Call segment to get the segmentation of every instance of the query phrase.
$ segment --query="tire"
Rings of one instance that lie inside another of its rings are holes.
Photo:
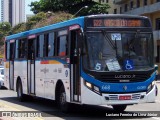
[[[65,112],[69,112],[70,108],[70,106],[68,102],[66,100],[66,94],[63,84],[60,88],[58,96],[58,105],[61,111],[67,113]]]
[[[18,82],[17,87],[17,97],[21,103],[22,102],[24,101],[24,96],[21,82]]]
[[[114,105],[112,106],[114,110],[114,111],[118,112],[122,112],[126,109],[127,105]]]

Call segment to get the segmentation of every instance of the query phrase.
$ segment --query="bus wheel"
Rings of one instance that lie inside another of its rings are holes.
[[[122,112],[126,109],[127,105],[114,105],[112,106],[114,110],[114,111],[121,112]]]
[[[17,96],[20,102],[21,100],[21,102],[24,101],[24,96],[22,88],[22,86],[21,82],[18,82],[17,89]]]
[[[69,110],[69,104],[66,100],[66,94],[63,84],[60,88],[58,98],[58,103],[61,111],[64,112],[68,112]]]

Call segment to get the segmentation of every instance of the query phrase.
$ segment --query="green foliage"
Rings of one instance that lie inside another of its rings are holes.
[[[88,14],[103,14],[107,13],[107,9],[111,8],[110,7],[108,4],[104,4],[96,3],[98,4],[93,4],[89,6]]]
[[[92,0],[40,0],[39,2],[35,1],[37,2],[33,2],[29,5],[31,8],[31,9],[34,13],[38,13],[42,11],[45,12],[51,11],[55,12],[60,11],[64,11],[69,13],[74,14],[83,7],[87,5],[88,6],[90,7],[86,10],[83,10],[76,15],[83,16],[81,15],[97,14],[107,13],[107,9],[110,8],[108,4],[102,4],[95,2]]]
[[[25,31],[26,29],[26,23],[19,23],[19,24],[13,27],[11,31],[12,35],[13,34]]]
[[[2,34],[6,34],[11,30],[11,26],[9,22],[3,22],[1,23],[0,24],[0,31],[4,33]]]
[[[61,22],[69,19],[73,16],[71,14],[64,12],[58,12],[54,13],[48,13],[50,14],[46,13],[46,17],[45,18],[47,19],[42,19],[42,20],[36,23],[37,24],[33,26],[33,28],[37,28],[52,24],[59,22]]]
[[[0,46],[4,44],[4,37],[9,34],[11,30],[11,26],[9,22],[3,22],[1,23],[0,24]]]
[[[74,5],[70,11],[71,14],[75,14],[75,11],[77,11],[83,7],[85,6],[89,6],[87,7],[89,8],[81,10],[78,14],[75,15],[78,16],[83,16],[97,14],[103,14],[107,13],[107,10],[111,7],[107,4],[102,4],[92,1],[88,2],[90,1],[84,1],[86,2],[82,2],[76,5]]]
[[[31,4],[29,5],[31,8],[31,9],[35,14],[43,11],[44,12],[52,11],[56,12],[60,11],[64,11],[68,12],[69,10],[73,5],[78,3],[82,1],[80,0],[40,0],[39,2],[35,1],[37,2],[31,2]]]
[[[46,19],[46,13],[42,12],[39,13],[30,18],[29,19],[26,24],[26,30],[28,30],[32,29],[34,25],[37,25],[35,24],[42,20]]]

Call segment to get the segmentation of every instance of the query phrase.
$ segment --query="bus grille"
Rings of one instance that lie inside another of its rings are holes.
[[[103,82],[113,83],[117,83],[130,82],[141,82],[145,81],[150,78],[150,75],[145,75],[147,74],[144,75],[140,74],[142,75],[138,74],[140,75],[135,75],[135,78],[115,78],[115,75],[101,75],[96,77],[96,79],[97,79]]]
[[[114,94],[110,95],[107,97],[105,97],[107,101],[108,100],[119,100],[118,97],[118,95],[112,95]],[[136,93],[134,94],[132,94],[132,99],[130,100],[136,100],[140,99],[140,97],[141,95]]]

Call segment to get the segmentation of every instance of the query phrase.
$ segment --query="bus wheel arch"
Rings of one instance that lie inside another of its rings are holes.
[[[20,102],[24,101],[24,97],[23,90],[22,82],[20,77],[18,77],[17,80],[16,84],[17,98],[18,98]]]
[[[66,100],[66,93],[64,85],[62,81],[63,80],[58,80],[57,84],[56,85],[55,93],[56,97],[56,102],[58,106],[62,112],[68,112],[70,107],[68,106],[70,106],[68,102]]]

